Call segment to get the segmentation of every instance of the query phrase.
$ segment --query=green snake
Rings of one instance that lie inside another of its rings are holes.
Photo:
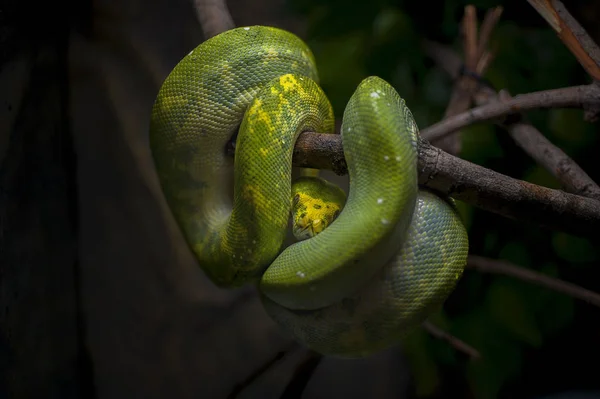
[[[391,85],[376,76],[362,80],[344,110],[341,135],[350,184],[347,200],[316,177],[305,177],[292,188],[292,156],[296,139],[304,131],[334,134],[333,110],[318,81],[314,56],[303,41],[291,33],[272,27],[254,26],[231,29],[203,42],[180,61],[162,84],[153,108],[150,123],[150,145],[161,186],[173,215],[203,271],[219,287],[235,287],[250,283],[257,285],[266,313],[294,338],[319,353],[341,357],[362,357],[392,346],[442,304],[453,289],[465,268],[469,238],[452,201],[418,187],[417,172],[418,128],[408,107]],[[334,217],[324,216],[320,230],[313,219],[293,229],[302,240],[284,248],[292,209],[295,225],[310,217],[306,211],[324,207],[336,208]],[[226,145],[236,136],[234,160],[226,154]]]

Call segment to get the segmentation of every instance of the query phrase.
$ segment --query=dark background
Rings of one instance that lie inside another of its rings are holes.
[[[213,287],[197,268],[168,211],[157,182],[146,141],[150,109],[162,81],[178,60],[203,40],[191,1],[88,0],[63,2],[1,0],[0,7],[0,363],[0,398],[224,398],[234,386],[279,352],[292,348],[285,357],[242,393],[241,397],[278,398],[304,354],[267,318],[251,288],[227,292]],[[397,398],[402,397],[533,398],[564,391],[599,390],[600,310],[569,297],[515,279],[467,270],[457,289],[431,321],[481,351],[482,359],[473,363],[445,343],[417,330],[402,346],[365,360],[345,361],[324,358],[307,386],[303,398]],[[339,116],[356,85],[366,76],[377,75],[389,81],[407,101],[421,129],[440,119],[448,102],[453,83],[421,50],[420,39],[434,40],[460,50],[459,25],[467,1],[447,1],[237,0],[227,2],[236,25],[268,24],[285,28],[304,38],[315,53],[323,86]],[[524,1],[478,1],[473,1],[481,18],[488,8],[502,4],[505,13],[490,42],[497,55],[485,77],[498,89],[505,88],[514,94],[587,83],[590,79],[541,17]],[[599,250],[590,240],[506,219],[460,204],[471,242],[470,253],[502,259],[600,292]],[[463,130],[461,157],[508,175],[553,188],[560,187],[552,176],[526,156],[499,127],[482,123]],[[585,122],[579,109],[529,112],[530,121],[598,181],[599,125]],[[589,0],[564,3],[596,41],[600,42],[600,2]]]

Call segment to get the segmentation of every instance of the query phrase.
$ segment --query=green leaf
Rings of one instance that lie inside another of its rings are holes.
[[[466,369],[466,377],[475,395],[479,399],[496,398],[498,392],[508,379],[518,374],[521,369],[521,349],[517,341],[506,335],[494,320],[489,308],[489,303],[480,305],[470,313],[459,316],[454,321],[452,333],[478,350],[481,355],[481,359],[468,363]]]
[[[510,283],[510,280],[503,278],[497,278],[491,286],[488,293],[487,299],[491,315],[494,320],[515,338],[536,347],[542,345],[542,335],[537,325],[535,315],[529,304],[523,298],[514,285]]]
[[[461,133],[463,147],[460,156],[474,163],[484,165],[488,163],[488,160],[496,158],[502,158],[504,155],[497,138],[493,125],[487,124],[476,124],[468,127],[462,130]]]
[[[499,258],[504,259],[513,263],[523,266],[527,266],[531,265],[531,261],[530,254],[529,250],[525,247],[524,243],[519,241],[510,241],[502,248],[499,254]]]
[[[349,99],[359,83],[368,75],[364,67],[364,59],[365,35],[363,32],[357,31],[342,36],[318,40],[320,41],[309,42],[309,46],[313,50],[319,71],[320,83],[331,102],[336,114],[340,118]],[[344,73],[339,73],[342,66]]]
[[[571,235],[561,232],[557,232],[553,234],[552,243],[556,254],[563,259],[575,265],[578,263],[589,262],[597,259],[597,254],[589,240]]]
[[[478,399],[493,399],[497,397],[500,389],[506,382],[510,378],[516,375],[520,371],[521,363],[521,352],[519,346],[509,341],[495,340],[491,331],[486,346],[481,348],[482,360],[469,363],[467,367],[467,374],[470,384]]]
[[[455,203],[462,221],[464,225],[468,232],[470,230],[472,223],[473,215],[474,211],[473,207],[461,201],[456,200]]]
[[[539,291],[540,294],[531,299],[535,300],[536,316],[539,326],[547,335],[555,333],[566,327],[573,320],[574,312],[574,299],[567,295],[563,294],[541,287],[536,287],[535,292]],[[558,277],[558,269],[556,265],[552,263],[545,263],[540,271],[549,276]],[[530,294],[533,294],[533,286]]]

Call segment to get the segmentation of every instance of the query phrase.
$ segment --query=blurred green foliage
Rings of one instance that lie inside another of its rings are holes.
[[[524,1],[429,1],[426,8],[417,2],[382,0],[348,2],[344,0],[287,0],[292,11],[306,18],[308,25],[307,41],[315,54],[321,77],[321,84],[333,104],[337,117],[341,118],[346,103],[360,81],[371,74],[388,80],[406,100],[421,128],[436,122],[442,117],[452,89],[452,81],[421,51],[420,40],[425,38],[443,43],[460,51],[459,24],[466,4],[476,5],[480,22],[486,10],[497,5],[505,7],[503,17],[491,40],[496,57],[485,77],[498,89],[505,88],[514,94],[587,83],[588,79],[574,58],[537,13]],[[593,337],[600,333],[597,310],[561,294],[508,277],[482,274],[467,270],[456,290],[432,321],[479,350],[482,356],[480,361],[470,362],[443,342],[420,330],[410,335],[404,345],[415,378],[415,394],[419,397],[532,397],[561,389],[600,384],[597,379],[585,377],[589,371],[576,356],[593,358],[600,355]],[[500,259],[600,291],[599,248],[589,240],[507,219],[459,203],[471,240],[471,253]],[[538,166],[515,145],[505,132],[491,124],[477,124],[461,131],[463,146],[461,157],[508,175],[552,188],[560,187],[550,173]],[[565,149],[597,182],[600,177],[594,169],[595,154],[599,147],[598,126],[584,121],[581,110],[545,110],[528,113],[529,120],[554,143]],[[583,1],[573,13],[592,6],[592,1]]]

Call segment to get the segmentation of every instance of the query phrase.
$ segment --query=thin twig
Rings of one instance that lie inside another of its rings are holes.
[[[486,70],[487,72],[487,70],[491,63],[494,58],[494,53],[491,51],[485,51],[479,61],[475,70],[475,72],[481,76],[483,75]]]
[[[472,124],[507,116],[519,112],[536,109],[551,108],[583,108],[587,106],[600,106],[600,87],[594,84],[578,86],[536,92],[518,95],[507,101],[493,103],[477,107],[455,116],[443,120],[421,131],[422,138],[432,141]]]
[[[468,344],[456,337],[439,328],[429,321],[422,322],[422,327],[431,335],[436,338],[442,340],[446,342],[451,346],[458,351],[463,353],[470,357],[473,361],[481,358],[480,352]]]
[[[470,5],[465,8],[465,12],[462,23],[463,37],[463,51],[465,55],[465,66],[468,71],[483,75],[490,64],[493,57],[491,52],[487,51],[486,47],[494,27],[497,23],[502,11],[501,6],[487,12],[482,25],[481,36],[477,38],[477,24],[475,7]],[[444,119],[466,111],[471,107],[473,94],[477,91],[479,84],[478,80],[473,78],[470,74],[463,74],[459,76],[457,70],[457,79],[454,84],[449,103],[444,114]],[[450,134],[438,140],[431,140],[432,144],[453,155],[457,155],[461,149],[461,137],[457,134]],[[455,61],[458,68],[460,59]]]
[[[473,71],[475,69],[478,59],[477,28],[477,20],[475,7],[472,5],[466,5],[462,23],[463,35],[463,48],[465,60],[465,65],[468,69]]]
[[[279,399],[300,399],[309,381],[323,358],[323,356],[316,352],[309,350],[296,368],[292,378],[281,395]]]
[[[467,69],[473,71],[478,62],[477,55],[477,24],[475,7],[471,5],[465,6],[465,13],[462,22],[463,46],[463,51],[465,55]],[[472,91],[476,88],[476,84],[467,75],[463,75],[454,84],[448,105],[444,114],[444,118],[456,115],[469,109],[472,102]],[[458,155],[462,149],[461,136],[458,134],[447,135],[438,140],[433,140],[432,144],[453,155]]]
[[[545,287],[552,290],[565,294],[586,302],[595,306],[600,307],[600,294],[586,289],[577,285],[524,268],[515,265],[503,260],[496,260],[474,255],[469,255],[468,260],[467,267],[483,272],[499,274],[514,277],[521,280]]]
[[[560,39],[570,50],[590,76],[595,80],[600,81],[600,49],[578,22],[567,10],[561,1],[555,0],[527,0],[557,33]]]
[[[481,26],[478,42],[477,59],[481,59],[484,55],[488,46],[492,33],[500,18],[504,9],[500,5],[494,8],[487,11]],[[481,74],[480,70],[477,72]]]
[[[231,29],[235,27],[235,25],[224,0],[194,0],[194,4],[197,16],[203,31],[205,39],[215,36],[218,34]]]
[[[569,232],[573,234],[595,236],[600,228],[600,201],[547,188],[509,177],[486,168],[448,154],[422,140],[419,145],[418,169],[419,173],[419,183],[436,191],[485,210],[513,219],[535,223],[541,226]],[[293,162],[295,166],[332,170],[339,175],[347,173],[340,136],[336,135],[307,132],[300,136],[295,146]]]

